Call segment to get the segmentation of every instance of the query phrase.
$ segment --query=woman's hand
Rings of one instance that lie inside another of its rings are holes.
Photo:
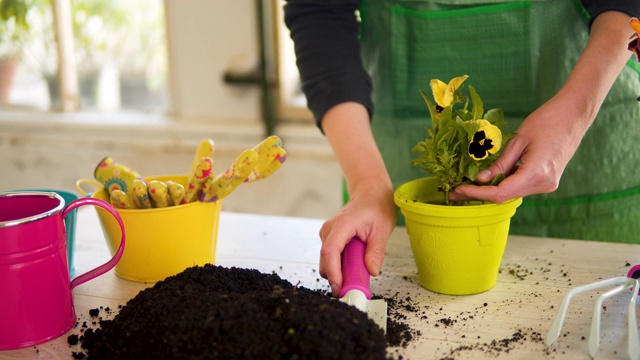
[[[381,184],[372,184],[371,189],[364,185],[352,192],[349,202],[334,216],[325,222],[320,231],[320,236],[322,243],[319,266],[320,270],[320,275],[328,279],[333,295],[337,297],[342,287],[341,254],[345,246],[353,237],[357,237],[366,243],[365,263],[370,274],[375,277],[379,274],[384,258],[387,241],[396,223],[397,211],[393,201],[393,193],[391,187]]]
[[[346,244],[356,235],[367,245],[365,256],[365,263],[371,276],[377,276],[382,265],[387,241],[396,223],[397,212],[393,199],[393,190],[390,179],[383,161],[372,135],[368,112],[361,104],[350,102],[337,105],[329,110],[323,118],[322,127],[332,147],[344,174],[350,199],[348,203],[334,216],[323,224],[320,233],[322,244],[320,255],[320,275],[328,279],[334,296],[338,296],[342,285],[341,254]]]
[[[517,135],[511,139],[496,162],[486,170],[478,174],[478,182],[487,183],[500,173],[507,176],[498,186],[485,186],[463,185],[450,194],[450,199],[455,201],[460,200],[479,199],[497,203],[501,203],[513,198],[540,193],[548,193],[556,190],[563,172],[578,147],[587,126],[582,124],[591,124],[589,120],[575,108],[566,106],[571,100],[562,100],[560,95],[543,105],[526,118],[517,131]]]
[[[631,55],[627,48],[629,39],[634,32],[629,24],[630,16],[619,12],[609,11],[601,14],[593,21],[589,40],[586,47],[561,90],[556,95],[527,117],[517,131],[517,135],[509,141],[498,160],[489,168],[478,175],[478,182],[487,183],[500,173],[508,177],[497,186],[480,186],[466,185],[458,187],[450,196],[450,200],[464,200],[477,199],[501,203],[509,199],[539,193],[548,193],[557,189],[562,173],[577,149],[582,138],[593,121],[613,83]]]

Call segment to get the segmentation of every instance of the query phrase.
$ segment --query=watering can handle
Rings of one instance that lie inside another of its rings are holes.
[[[347,243],[343,251],[341,260],[343,279],[343,283],[340,295],[341,299],[349,290],[359,290],[365,295],[367,299],[371,300],[370,287],[370,275],[366,267],[364,259],[366,248],[366,244],[356,237],[355,237]]]
[[[112,269],[119,261],[124,251],[125,241],[125,232],[124,225],[121,218],[117,212],[113,207],[103,200],[90,197],[85,197],[73,201],[63,210],[62,217],[64,218],[71,211],[81,206],[92,205],[100,207],[111,213],[117,221],[120,227],[122,235],[119,248],[110,260],[94,269],[76,277],[71,282],[71,289],[103,274]]]

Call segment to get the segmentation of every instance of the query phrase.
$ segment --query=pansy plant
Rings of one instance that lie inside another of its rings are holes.
[[[437,79],[431,80],[430,85],[435,103],[421,90],[421,94],[428,107],[431,117],[431,127],[426,127],[429,137],[425,140],[418,143],[412,150],[419,156],[411,162],[438,178],[440,191],[444,192],[447,205],[451,204],[448,199],[449,193],[459,185],[475,183],[479,172],[489,167],[498,157],[502,148],[514,134],[502,134],[500,129],[505,123],[502,109],[491,109],[485,112],[481,98],[472,86],[468,86],[469,96],[462,92],[462,84],[469,77],[465,75],[453,79],[447,84]],[[505,176],[497,176],[492,183],[494,185],[500,182]],[[469,100],[471,100],[471,109],[469,109]]]

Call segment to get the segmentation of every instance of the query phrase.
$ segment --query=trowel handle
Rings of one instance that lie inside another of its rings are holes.
[[[340,295],[341,299],[349,290],[359,290],[365,295],[367,299],[371,300],[370,287],[370,275],[366,267],[364,259],[367,245],[355,236],[345,247],[341,259],[343,283]]]

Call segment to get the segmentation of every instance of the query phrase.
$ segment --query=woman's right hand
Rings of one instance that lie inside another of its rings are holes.
[[[369,184],[373,187],[363,185],[351,193],[351,197],[348,203],[334,216],[326,221],[321,228],[320,235],[322,243],[319,266],[321,276],[328,279],[333,295],[338,296],[342,287],[341,253],[348,242],[356,236],[366,244],[365,263],[370,274],[375,277],[379,274],[384,258],[387,241],[396,223],[397,211],[393,199],[393,192],[391,187],[384,184]]]
[[[367,245],[365,256],[365,263],[371,276],[377,276],[382,265],[387,241],[396,223],[397,212],[393,199],[393,189],[391,181],[371,131],[368,110],[359,103],[349,102],[336,105],[323,116],[322,127],[332,147],[344,174],[350,199],[338,213],[324,223],[320,231],[322,245],[320,253],[320,274],[328,280],[334,295],[338,297],[342,284],[341,254],[346,244],[356,235]]]

